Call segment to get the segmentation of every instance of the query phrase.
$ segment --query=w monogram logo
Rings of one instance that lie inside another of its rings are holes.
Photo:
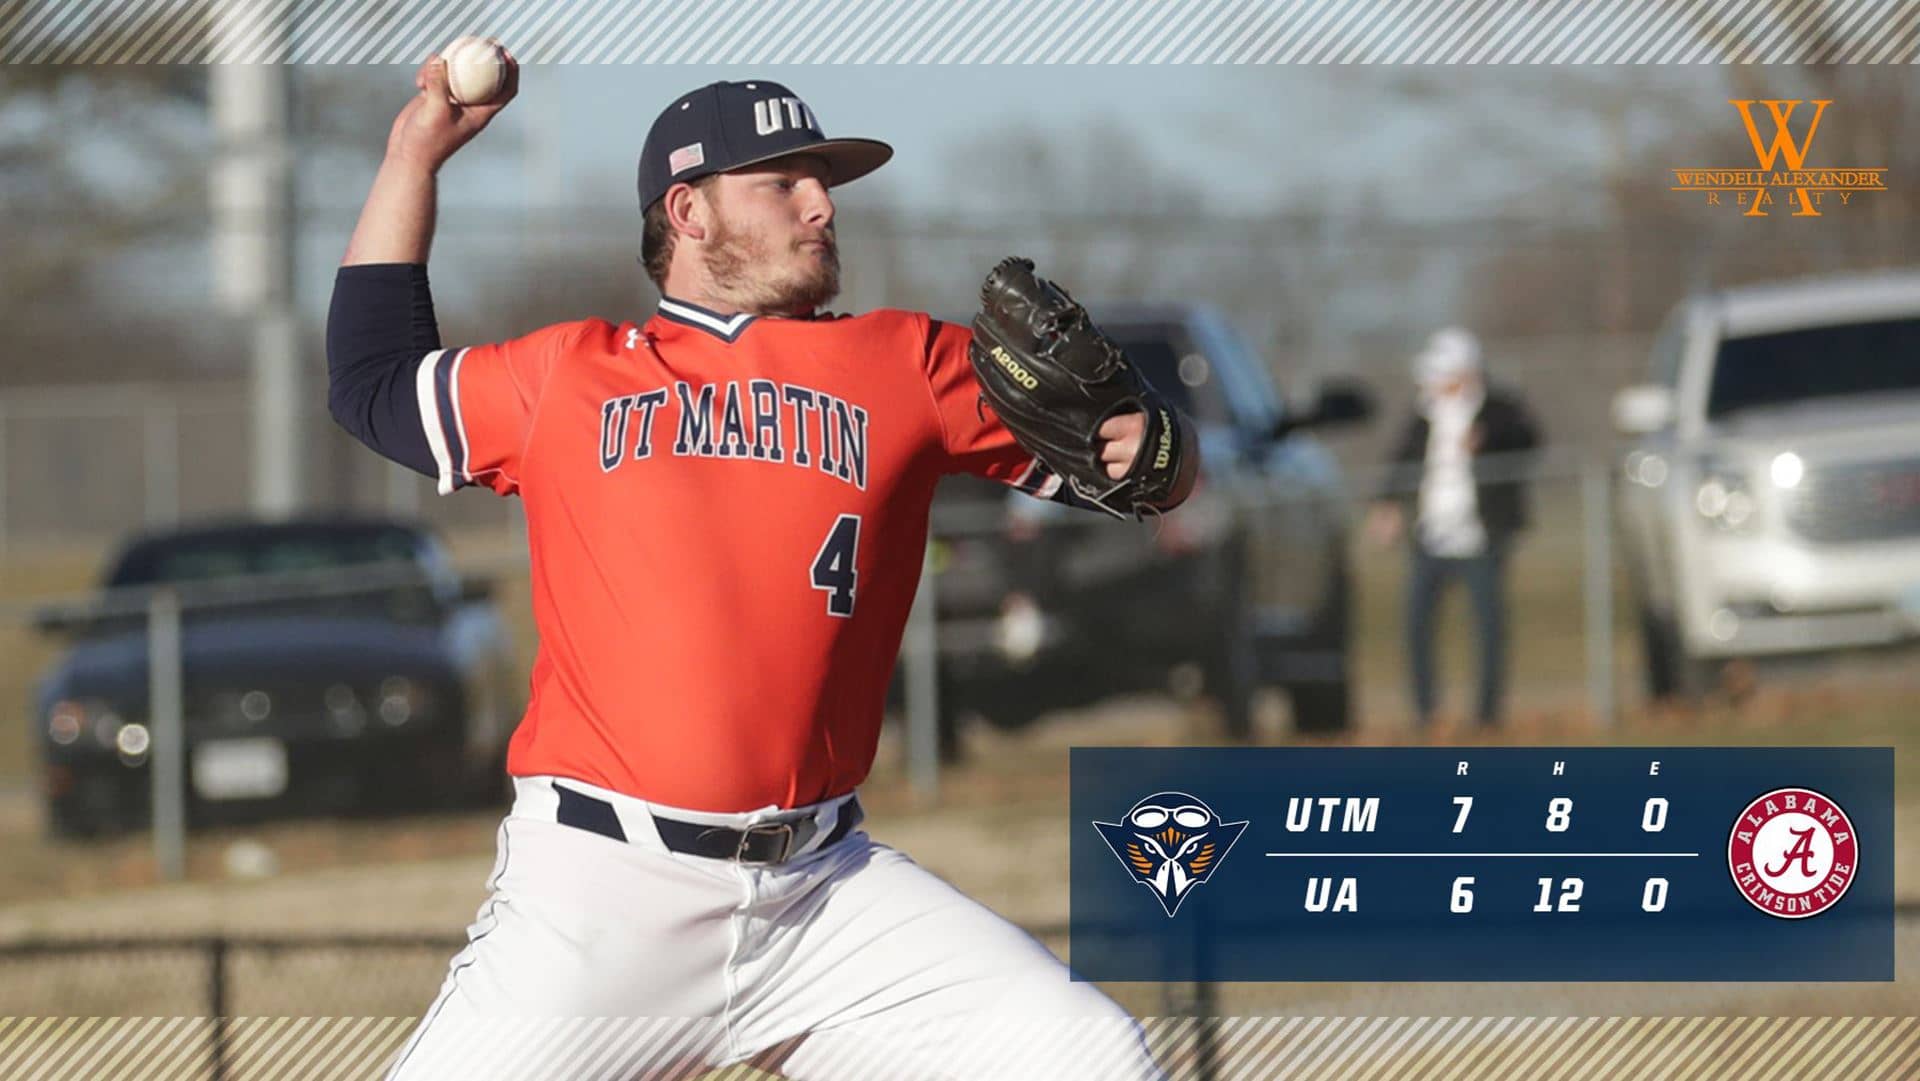
[[[1731,100],[1731,104],[1739,110],[1761,168],[1772,171],[1778,158],[1785,156],[1787,169],[1798,170],[1803,169],[1806,152],[1810,147],[1826,107],[1831,104],[1831,100],[1817,100],[1810,103],[1815,107],[1804,138],[1798,142],[1794,141],[1789,125],[1794,112],[1804,102],[1797,100]],[[1751,107],[1757,104],[1764,105],[1774,125],[1774,137],[1771,143],[1764,142]]]
[[[1793,217],[1821,217],[1824,207],[1849,205],[1853,194],[1864,191],[1886,191],[1884,167],[1845,166],[1809,168],[1806,161],[1830,100],[1729,99],[1739,113],[1758,167],[1673,169],[1673,190],[1705,194],[1707,205],[1721,205],[1723,197],[1743,208],[1744,217],[1765,217],[1777,198],[1787,198],[1794,207]]]

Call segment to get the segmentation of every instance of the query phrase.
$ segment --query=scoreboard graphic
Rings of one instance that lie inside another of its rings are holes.
[[[1893,979],[1893,751],[1889,748],[1075,748],[1071,761],[1071,964],[1078,978],[1093,980],[1460,980],[1812,981]]]

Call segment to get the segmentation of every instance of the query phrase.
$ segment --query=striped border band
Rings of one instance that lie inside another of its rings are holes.
[[[1054,0],[1045,4],[1012,0],[683,0],[638,5],[612,0],[389,0],[385,3],[331,0],[0,0],[0,63],[415,63],[465,32],[499,37],[526,63],[712,63],[761,65],[815,63],[1543,64],[1920,63],[1920,0],[1354,0]]]
[[[1148,1018],[1140,1025],[1168,1081],[1258,1081],[1296,1077],[1529,1079],[1544,1076],[1613,1081],[1819,1076],[1856,1080],[1912,1078],[1920,1068],[1920,1025],[1911,1017],[1720,1018],[1295,1017],[1287,1018]],[[417,1022],[412,1018],[327,1018],[243,1017],[215,1021],[205,1018],[0,1018],[0,1076],[19,1081],[210,1076],[349,1079],[379,1077],[391,1066]],[[616,1055],[649,1069],[705,1059],[719,1046],[718,1031],[702,1033],[699,1021],[595,1018],[488,1022],[487,1064],[503,1068],[524,1060],[534,1076],[561,1076],[565,1064]],[[897,1064],[864,1054],[833,1075],[843,1081],[893,1079]],[[1060,1021],[1043,1027],[1054,1044],[1111,1039],[1112,1029]],[[709,1081],[771,1078],[771,1074],[730,1069],[682,1075]]]

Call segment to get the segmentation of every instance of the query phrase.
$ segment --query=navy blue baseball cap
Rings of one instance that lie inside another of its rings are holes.
[[[639,163],[638,190],[642,211],[649,209],[674,185],[800,152],[818,155],[828,163],[830,185],[842,184],[872,172],[891,158],[894,149],[883,141],[854,138],[827,138],[811,109],[788,88],[768,80],[740,82],[716,82],[682,96],[662,111],[648,132]]]

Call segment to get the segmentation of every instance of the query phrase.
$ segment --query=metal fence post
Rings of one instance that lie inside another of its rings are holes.
[[[932,541],[923,556],[922,575],[908,619],[905,647],[908,768],[910,786],[916,799],[924,805],[937,801],[939,784],[939,752],[937,670],[936,588]]]
[[[6,512],[7,496],[9,487],[6,467],[7,413],[4,401],[0,403],[0,558],[7,554],[9,525]]]
[[[226,1020],[228,1012],[227,967],[228,940],[222,935],[217,935],[207,942],[208,980],[208,1000],[211,1023],[210,1034],[211,1046],[210,1081],[224,1081],[228,1073],[228,1045]]]
[[[181,598],[173,589],[159,589],[150,596],[148,614],[149,708],[149,775],[151,791],[154,852],[160,875],[165,880],[178,880],[184,876],[184,748],[182,690]]]
[[[1584,462],[1581,472],[1584,536],[1584,606],[1589,708],[1596,723],[1610,727],[1616,722],[1613,674],[1613,606],[1609,469],[1604,456]]]

